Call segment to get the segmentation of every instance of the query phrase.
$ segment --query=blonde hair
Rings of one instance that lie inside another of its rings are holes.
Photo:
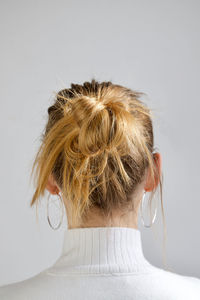
[[[42,138],[42,142],[35,158],[31,175],[36,171],[35,176],[36,188],[30,205],[33,206],[44,193],[49,176],[51,173],[63,191],[64,199],[71,208],[72,223],[76,224],[87,215],[87,211],[93,207],[99,208],[105,215],[109,215],[114,209],[123,209],[129,206],[132,201],[132,196],[139,183],[143,180],[146,168],[148,167],[153,180],[159,175],[153,156],[154,148],[154,141],[151,110],[139,99],[144,93],[132,90],[109,81],[100,83],[94,79],[89,82],[85,82],[81,85],[72,83],[70,88],[59,91],[56,95],[54,104],[48,108],[48,120]],[[164,217],[162,194],[162,178],[159,179],[163,219]],[[152,197],[155,192],[156,188],[152,192]]]

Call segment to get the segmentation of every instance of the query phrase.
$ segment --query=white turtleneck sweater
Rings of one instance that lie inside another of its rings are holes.
[[[140,230],[126,227],[94,227],[92,228],[85,228],[67,229],[64,233],[64,238],[62,251],[60,256],[54,264],[37,275],[23,281],[6,285],[0,287],[0,299],[3,300],[106,300],[200,300],[200,279],[194,277],[184,276],[157,268],[149,263],[144,257],[142,247]]]

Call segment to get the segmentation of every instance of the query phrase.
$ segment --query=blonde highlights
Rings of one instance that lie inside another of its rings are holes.
[[[148,167],[153,180],[159,175],[153,156],[154,148],[154,140],[152,122],[152,114],[150,110],[140,99],[144,93],[138,92],[111,82],[98,82],[94,79],[89,82],[85,82],[81,85],[72,83],[71,88],[62,90],[57,93],[53,104],[48,109],[48,121],[46,125],[41,144],[34,161],[31,177],[35,170],[35,182],[36,188],[30,205],[33,206],[44,194],[49,176],[51,173],[62,190],[66,204],[70,208],[71,221],[75,226],[87,216],[87,211],[93,207],[100,209],[105,215],[109,215],[114,209],[123,209],[129,206],[132,201],[132,196],[138,185],[144,179],[145,171]],[[160,181],[162,212],[164,217],[162,198],[162,177]],[[156,191],[152,190],[152,196]]]

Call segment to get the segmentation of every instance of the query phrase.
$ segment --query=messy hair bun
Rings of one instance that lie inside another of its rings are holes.
[[[36,189],[31,202],[31,207],[44,193],[49,175],[52,174],[60,187],[66,201],[65,205],[71,207],[71,214],[74,225],[85,217],[88,209],[92,207],[98,208],[107,215],[114,209],[123,209],[131,204],[131,196],[143,178],[147,167],[149,167],[152,178],[154,179],[156,170],[153,157],[154,143],[151,113],[149,109],[139,98],[144,94],[110,82],[98,82],[93,78],[90,82],[85,82],[81,85],[72,83],[71,88],[62,90],[57,93],[54,104],[48,108],[48,121],[42,138],[42,142],[35,159],[32,171],[36,168]]]

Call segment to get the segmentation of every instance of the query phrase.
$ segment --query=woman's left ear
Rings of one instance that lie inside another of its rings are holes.
[[[60,191],[58,186],[55,180],[52,175],[53,174],[50,174],[47,182],[46,189],[52,194],[58,194],[59,192]]]

